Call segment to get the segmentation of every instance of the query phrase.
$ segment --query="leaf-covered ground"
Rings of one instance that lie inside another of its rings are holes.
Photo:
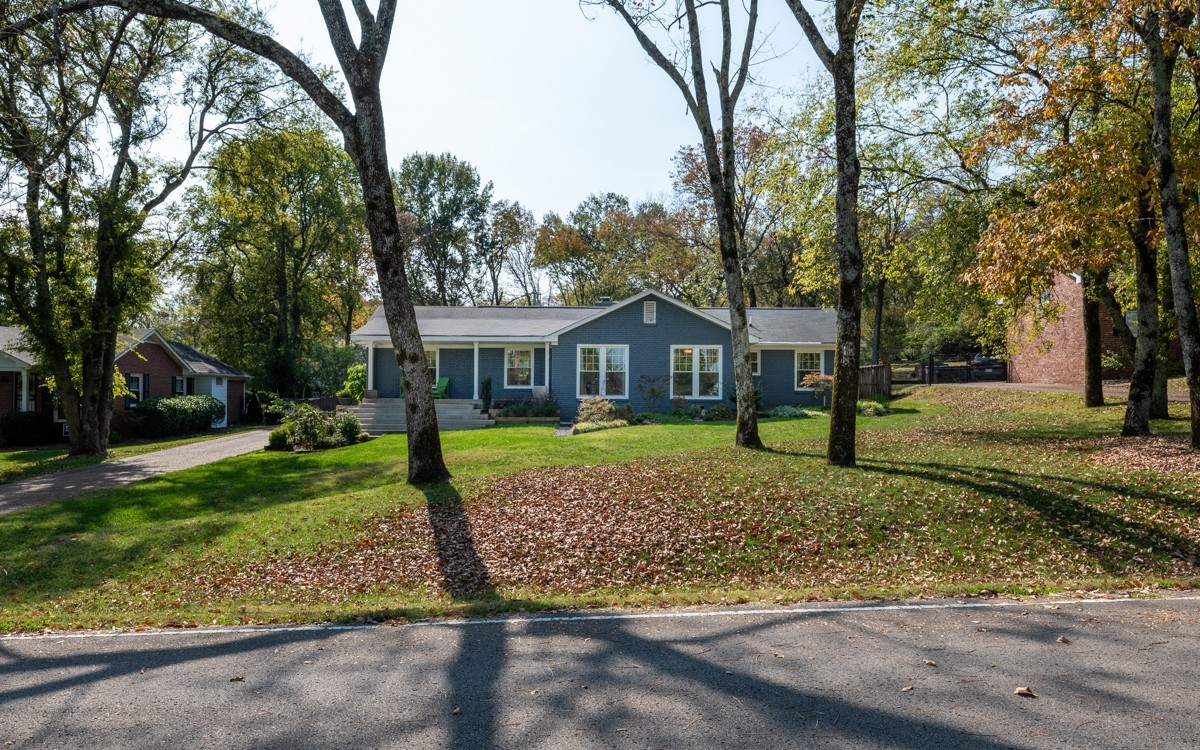
[[[247,457],[230,472],[182,476],[174,502],[149,508],[136,492],[114,493],[77,536],[52,538],[34,526],[39,564],[61,561],[73,545],[124,544],[103,575],[77,582],[16,564],[0,587],[8,628],[378,617],[485,609],[764,599],[1188,586],[1200,580],[1200,502],[1195,475],[1177,461],[1160,464],[1108,460],[1121,409],[1083,410],[1074,396],[941,387],[921,390],[897,403],[897,415],[862,420],[859,469],[831,469],[821,459],[824,418],[770,422],[763,429],[772,452],[755,453],[733,448],[727,426],[635,427],[567,438],[550,438],[547,427],[481,431],[480,435],[447,434],[447,452],[457,479],[420,493],[403,485],[394,458],[375,455],[385,440],[282,464],[277,454]],[[1158,438],[1141,444],[1149,455],[1178,439]],[[1187,423],[1173,419],[1155,428],[1178,435]],[[205,494],[223,480],[225,496]]]

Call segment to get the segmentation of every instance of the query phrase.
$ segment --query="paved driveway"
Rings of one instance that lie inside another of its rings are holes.
[[[220,748],[224,750],[293,750],[299,748],[524,749],[627,748],[871,748],[901,750],[944,748],[1196,748],[1200,743],[1200,658],[1200,607],[1195,600],[1095,602],[1026,602],[1008,606],[909,609],[820,606],[766,612],[664,610],[642,620],[621,615],[339,630],[194,633],[0,641],[0,740],[17,748]],[[1014,695],[1017,687],[1030,687],[1037,697]]]
[[[263,449],[267,439],[267,430],[257,429],[226,436],[197,442],[127,458],[0,485],[0,514],[5,514],[36,505],[72,497],[87,492],[119,486],[166,473],[201,465]]]

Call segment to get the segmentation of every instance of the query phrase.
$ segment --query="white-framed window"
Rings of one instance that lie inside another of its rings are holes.
[[[753,376],[761,376],[761,357],[760,352],[756,350],[751,350],[749,355],[751,370]]]
[[[533,384],[533,348],[507,348],[505,352],[505,387],[517,389],[532,388]]]
[[[643,321],[645,325],[656,325],[656,302],[648,300],[643,302]]]
[[[425,353],[426,363],[429,374],[430,381],[432,385],[436,386],[439,377],[440,357],[440,349],[435,349],[426,348]]]
[[[186,378],[181,376],[172,376],[172,396],[181,396],[186,395]]]
[[[579,345],[577,357],[577,396],[581,398],[591,396],[623,399],[628,397],[628,345]]]
[[[805,376],[813,372],[821,372],[822,366],[822,352],[817,352],[797,351],[795,354],[795,390],[808,390],[801,385]]]
[[[125,408],[130,409],[137,405],[139,402],[148,398],[148,375],[133,373],[127,373],[125,377],[126,379],[126,386],[129,392],[125,399]]]
[[[692,399],[720,399],[722,391],[722,346],[671,346],[672,375],[671,380],[671,398],[681,397]]]

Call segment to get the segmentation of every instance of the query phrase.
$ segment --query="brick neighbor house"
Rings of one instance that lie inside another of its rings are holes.
[[[113,406],[113,429],[121,430],[131,417],[132,410],[141,399],[176,395],[211,395],[226,405],[226,415],[217,427],[240,423],[243,417],[248,374],[217,359],[178,342],[168,340],[153,329],[141,329],[119,338],[116,365],[132,395],[115,398]],[[52,415],[57,422],[65,423],[37,370],[31,356],[20,348],[20,328],[0,326],[0,416],[15,411],[41,411]]]
[[[1044,329],[1030,337],[1032,321],[1027,316],[1016,319],[1008,331],[1008,381],[1014,383],[1083,384],[1085,379],[1084,355],[1083,286],[1078,275],[1063,275],[1056,277],[1054,285],[1042,299],[1062,307],[1061,315],[1057,320],[1046,323]],[[1105,356],[1125,350],[1125,344],[1117,333],[1107,305],[1101,304],[1100,309],[1101,350]],[[1103,378],[1128,378],[1133,366],[1130,362],[1124,369],[1104,369]],[[1170,354],[1172,363],[1181,360],[1179,343],[1176,337],[1171,343]],[[1126,321],[1136,327],[1136,311],[1132,311]]]

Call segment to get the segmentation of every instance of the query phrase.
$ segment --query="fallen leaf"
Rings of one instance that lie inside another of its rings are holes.
[[[243,682],[245,679],[244,675],[237,675],[230,678],[229,682]]]
[[[926,666],[937,667],[938,665],[936,661],[931,659],[924,659],[923,662]]]
[[[913,690],[913,686],[909,685],[910,686],[905,686],[901,688],[900,692],[908,692]]]
[[[1063,644],[1069,644],[1071,641],[1064,635],[1062,635],[1057,638],[1057,642]]]
[[[1034,698],[1039,697],[1027,686],[1022,686],[1017,688],[1012,692],[1016,695],[1026,697]]]
[[[460,707],[456,707],[451,711],[452,715],[461,715],[462,712]]]

